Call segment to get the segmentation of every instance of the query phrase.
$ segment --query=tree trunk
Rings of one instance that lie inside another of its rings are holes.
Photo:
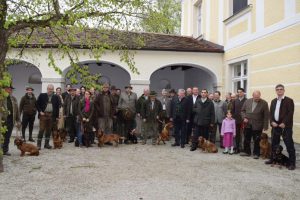
[[[0,172],[1,174],[4,170],[3,161],[3,156],[1,154],[0,161]]]
[[[3,80],[4,74],[7,70],[7,69],[5,65],[5,59],[8,51],[8,47],[7,40],[8,40],[7,31],[6,29],[1,29],[0,32],[0,45],[1,49],[0,54],[0,81]],[[3,153],[2,146],[3,136],[1,132],[0,134],[0,173],[4,171],[3,162]],[[0,110],[1,108],[2,110],[4,101],[3,100],[3,94],[0,90]],[[1,110],[0,115],[0,128],[2,128],[2,117],[3,113]],[[3,89],[3,84],[0,88],[1,89]]]

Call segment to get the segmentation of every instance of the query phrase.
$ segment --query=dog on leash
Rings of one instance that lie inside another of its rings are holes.
[[[52,134],[53,138],[53,141],[54,149],[61,149],[63,145],[63,140],[61,138],[60,132],[56,130],[54,130]]]
[[[103,147],[105,143],[112,142],[110,143],[114,143],[114,146],[118,146],[119,142],[120,139],[124,139],[124,137],[120,137],[120,135],[116,134],[103,134],[105,133],[101,130],[99,130],[97,134],[98,140],[98,147]]]
[[[262,133],[261,135],[261,139],[259,144],[260,146],[261,155],[263,159],[265,159],[270,158],[271,154],[271,145],[269,141],[268,140],[268,135],[266,133]]]
[[[170,133],[170,128],[174,127],[173,126],[173,124],[174,123],[170,122],[166,124],[163,129],[159,135],[158,139],[157,140],[157,144],[158,146],[161,140],[163,143],[163,144],[167,144],[164,142],[167,141],[169,139]]]
[[[271,167],[274,167],[274,165],[279,165],[279,167],[281,170],[282,166],[289,167],[289,158],[283,154],[282,155],[283,147],[280,145],[276,145],[273,150],[272,152],[272,156],[273,164],[272,162]]]
[[[213,153],[217,153],[218,151],[218,149],[214,143],[210,142],[210,141],[205,139],[204,137],[200,136],[198,140],[198,147],[202,149],[203,152]]]
[[[33,156],[37,156],[39,155],[39,151],[37,147],[35,145],[27,143],[24,142],[21,138],[17,137],[14,141],[14,143],[21,152],[20,156],[24,156],[26,152],[30,152],[29,153],[28,155]]]

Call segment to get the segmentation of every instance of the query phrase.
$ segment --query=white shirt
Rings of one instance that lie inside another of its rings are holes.
[[[274,117],[275,121],[279,121],[279,117],[280,107],[282,99],[284,99],[284,95],[283,97],[280,98],[280,97],[277,98],[276,109],[275,107]]]
[[[204,103],[207,99],[208,98],[201,98],[202,103]]]
[[[197,99],[197,96],[195,95],[193,95],[193,103],[194,105]]]

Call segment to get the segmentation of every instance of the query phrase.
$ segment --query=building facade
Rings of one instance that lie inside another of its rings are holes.
[[[275,92],[274,88],[276,84],[281,83],[286,86],[286,95],[292,97],[295,103],[294,126],[294,138],[300,143],[300,41],[300,0],[182,0],[182,35],[185,35],[200,39],[204,39],[218,44],[224,46],[223,69],[223,83],[222,87],[223,91],[228,91],[235,92],[238,87],[244,87],[247,91],[249,97],[253,90],[260,90],[263,98],[270,102],[275,96]]]

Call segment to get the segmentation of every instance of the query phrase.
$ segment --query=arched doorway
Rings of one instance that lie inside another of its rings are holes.
[[[181,88],[185,89],[189,87],[197,86],[200,89],[205,88],[211,92],[215,90],[217,83],[217,78],[215,74],[209,70],[205,68],[200,66],[192,65],[175,64],[163,67],[153,72],[150,78],[150,89],[155,91],[159,93],[163,89],[174,89],[176,90]]]
[[[39,69],[34,65],[30,63],[23,61],[16,61],[15,64],[12,64],[8,66],[8,72],[11,74],[12,78],[12,84],[15,89],[12,94],[17,98],[19,104],[22,96],[24,96],[26,86],[29,85],[33,87],[35,96],[38,97],[42,90],[42,83],[41,81],[42,75]]]
[[[130,75],[126,70],[119,66],[113,63],[101,61],[83,61],[85,62],[80,62],[80,64],[88,66],[91,74],[99,73],[102,75],[101,76],[98,82],[101,83],[108,83],[117,87],[118,88],[123,89],[126,84],[127,86],[130,82],[130,78],[131,79]],[[68,72],[69,68],[68,68],[63,71],[63,75],[65,78],[66,73]],[[80,84],[76,84],[78,85],[74,85],[74,87],[79,87],[82,85]],[[69,82],[71,81],[66,78],[66,83],[71,83]]]

